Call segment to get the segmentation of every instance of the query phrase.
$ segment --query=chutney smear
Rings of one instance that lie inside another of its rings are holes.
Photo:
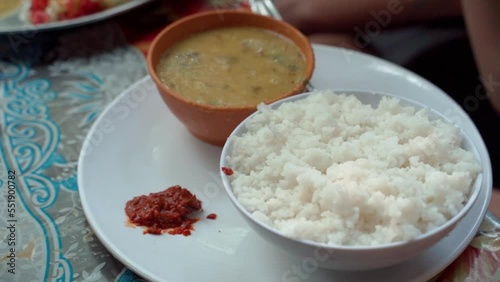
[[[235,172],[230,168],[226,167],[222,167],[221,169],[224,174],[230,176]]]
[[[173,235],[181,234],[185,236],[189,236],[194,229],[193,224],[200,219],[193,216],[202,211],[202,203],[188,190],[178,185],[167,188],[163,191],[146,195],[137,196],[130,200],[126,204],[125,211],[131,224],[138,226],[145,227],[143,234],[153,234],[157,235],[165,233]]]
[[[205,217],[208,219],[215,220],[217,218],[217,214],[213,213],[210,214]]]

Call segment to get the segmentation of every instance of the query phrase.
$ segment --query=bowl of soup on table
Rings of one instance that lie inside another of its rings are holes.
[[[159,91],[163,100],[172,112],[186,127],[192,135],[206,142],[216,145],[223,145],[230,134],[238,124],[255,111],[259,103],[270,103],[302,92],[312,75],[314,67],[314,54],[308,39],[299,31],[287,23],[268,17],[238,10],[218,10],[200,13],[178,20],[167,27],[154,39],[148,54],[148,66],[149,72]]]

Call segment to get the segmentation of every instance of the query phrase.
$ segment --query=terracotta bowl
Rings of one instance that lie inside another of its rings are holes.
[[[156,68],[161,56],[165,51],[178,42],[193,34],[217,28],[240,26],[247,26],[263,28],[276,32],[288,38],[296,44],[303,53],[306,61],[305,83],[298,85],[290,91],[282,94],[278,98],[264,102],[269,103],[303,92],[306,84],[312,75],[314,67],[314,54],[311,46],[306,36],[289,24],[270,17],[264,16],[241,10],[213,10],[192,15],[179,20],[173,23],[160,32],[154,40],[149,50],[147,61],[149,72],[161,95],[163,100],[176,117],[185,125],[192,135],[208,143],[220,146],[224,145],[228,137],[238,124],[251,114],[256,111],[256,106],[224,107],[197,103],[186,99],[165,86],[161,81],[156,72]]]

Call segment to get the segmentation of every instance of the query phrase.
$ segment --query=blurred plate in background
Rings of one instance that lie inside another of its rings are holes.
[[[54,22],[44,24],[36,25],[22,21],[20,17],[21,7],[20,0],[19,3],[14,3],[18,0],[0,0],[2,2],[0,5],[0,34],[5,33],[20,33],[42,31],[67,28],[82,25],[88,24],[108,18],[133,9],[153,0],[134,0],[100,12],[86,16],[79,17],[74,19]]]

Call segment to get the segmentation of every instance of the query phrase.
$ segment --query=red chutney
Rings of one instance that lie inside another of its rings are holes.
[[[126,203],[125,211],[131,223],[140,226],[146,227],[143,234],[157,234],[168,233],[173,235],[180,234],[186,236],[190,235],[193,229],[193,224],[200,219],[189,217],[194,213],[202,211],[202,203],[192,193],[178,185],[168,188],[163,191],[135,197]]]
[[[230,176],[234,173],[232,169],[231,168],[223,167],[221,168],[223,173],[226,175]]]
[[[210,214],[205,217],[208,219],[215,220],[217,218],[217,214],[213,213]]]

